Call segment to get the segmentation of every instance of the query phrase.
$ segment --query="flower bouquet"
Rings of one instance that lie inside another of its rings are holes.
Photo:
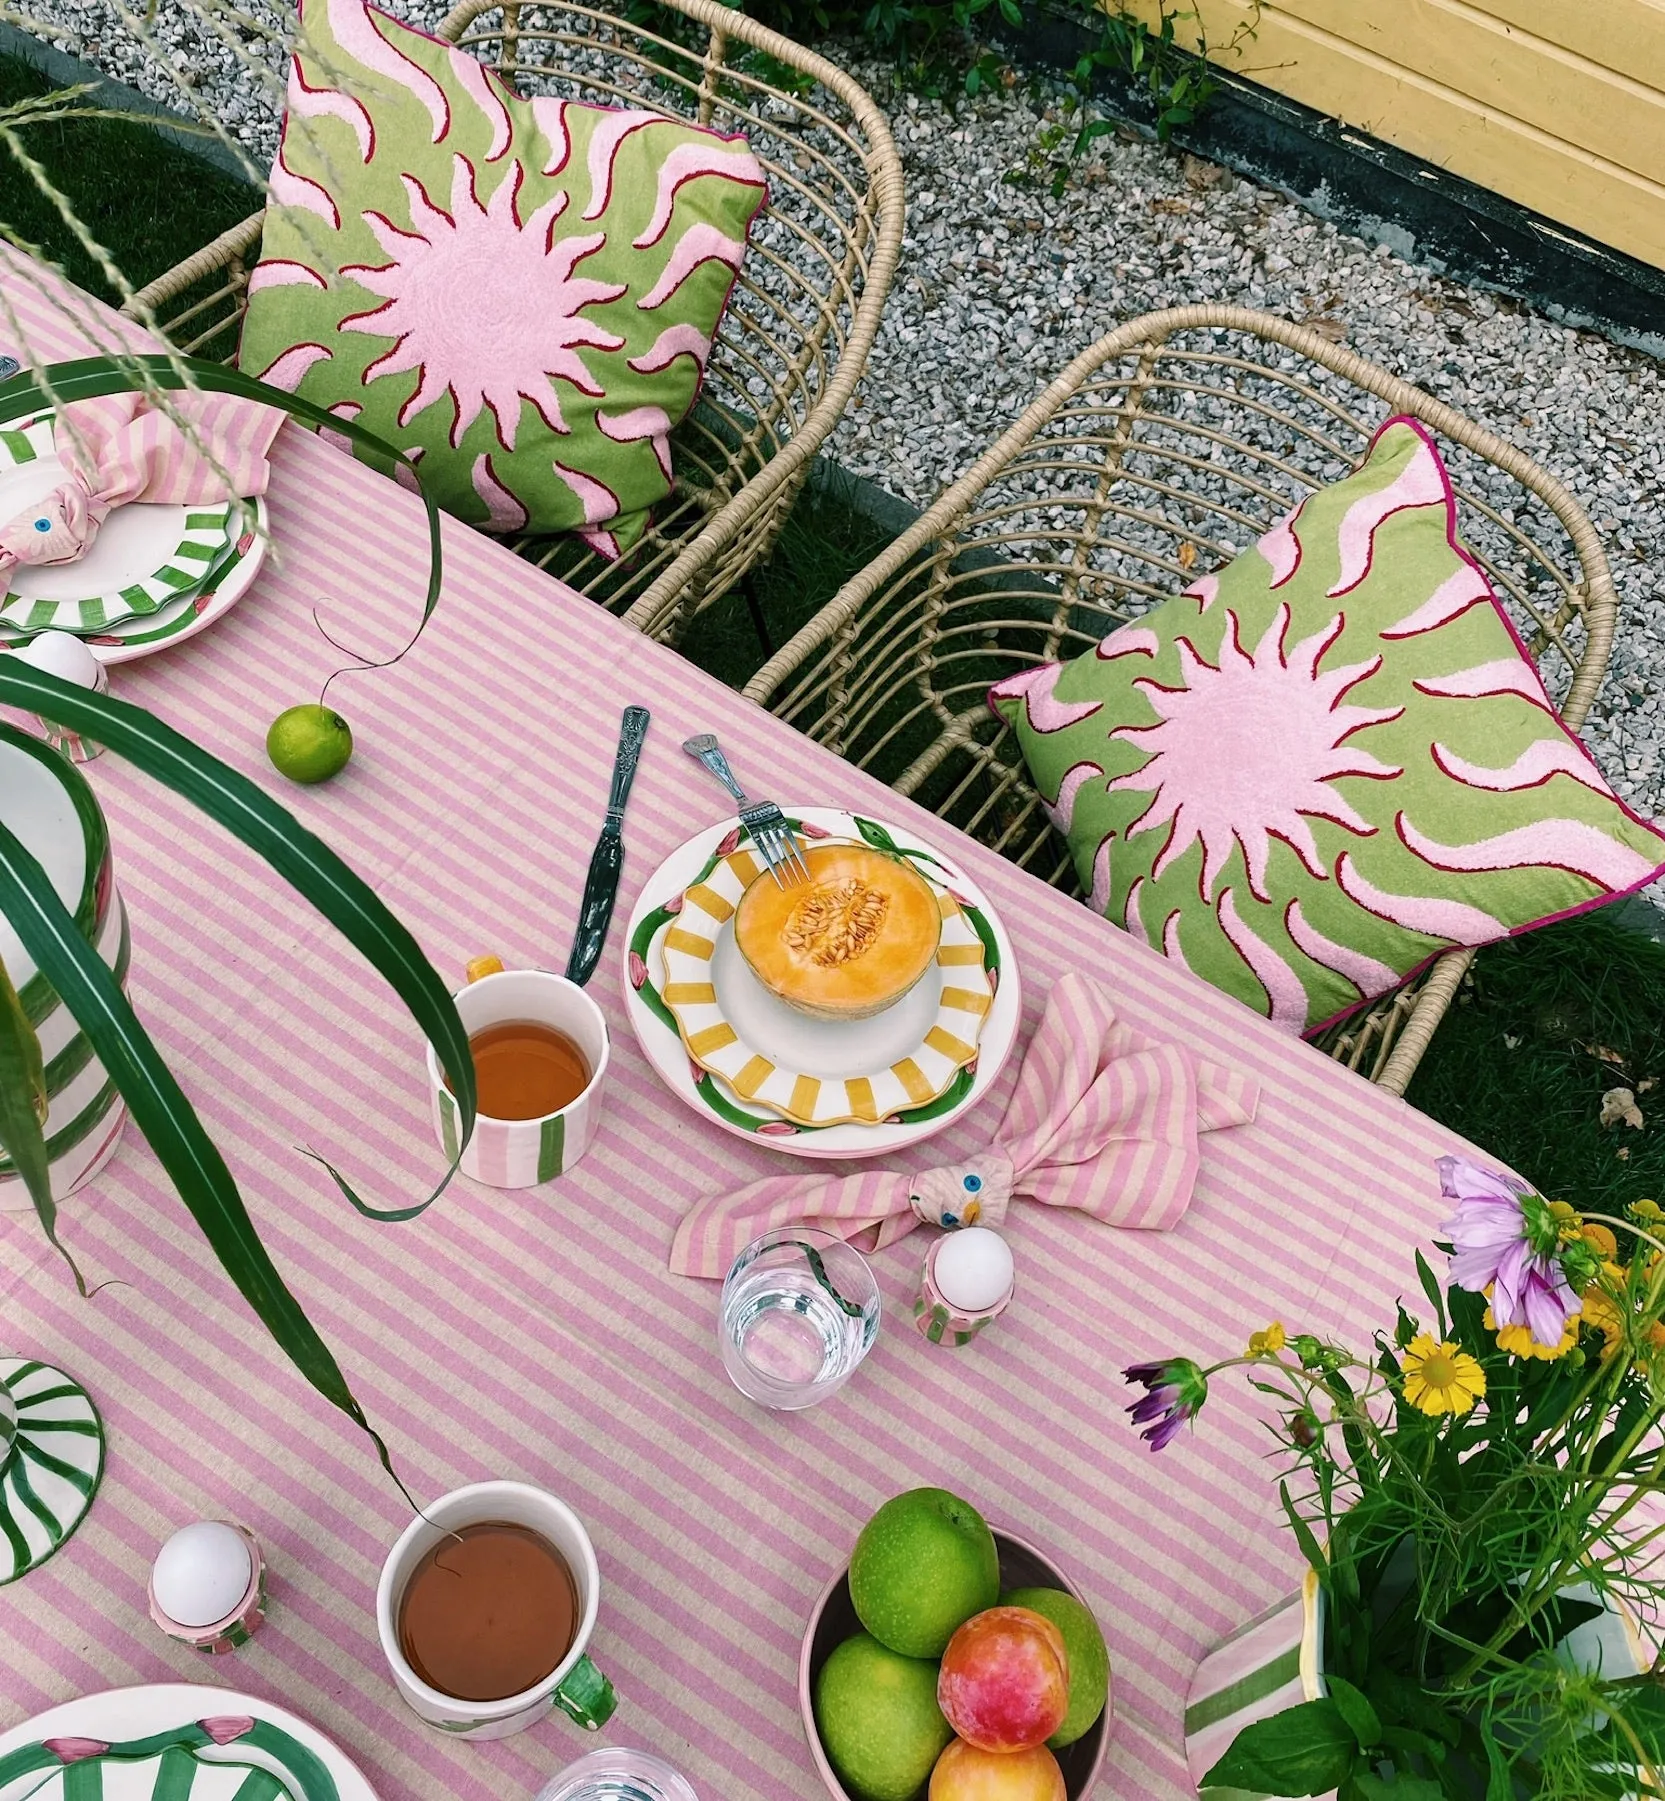
[[[1289,1462],[1279,1488],[1284,1513],[1310,1566],[1306,1631],[1298,1602],[1282,1610],[1298,1641],[1263,1663],[1277,1608],[1233,1637],[1261,1635],[1260,1650],[1217,1672],[1211,1695],[1187,1709],[1188,1744],[1202,1795],[1337,1796],[1337,1801],[1586,1801],[1665,1795],[1665,1664],[1648,1641],[1665,1585],[1654,1555],[1665,1521],[1657,1500],[1665,1469],[1665,1212],[1641,1200],[1623,1217],[1583,1216],[1505,1176],[1447,1157],[1439,1172],[1454,1215],[1444,1224],[1447,1282],[1417,1253],[1427,1322],[1404,1308],[1366,1356],[1275,1323],[1253,1335],[1244,1354],[1205,1369],[1183,1357],[1126,1371],[1146,1392],[1129,1410],[1153,1450],[1165,1448],[1205,1403],[1211,1378],[1239,1364],[1280,1410],[1274,1433]]]

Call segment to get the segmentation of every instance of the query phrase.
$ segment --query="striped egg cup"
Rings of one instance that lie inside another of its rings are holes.
[[[43,975],[26,963],[12,972],[25,1013],[40,1040],[49,1106],[44,1126],[53,1198],[63,1200],[98,1172],[116,1149],[127,1109],[76,1020]],[[28,777],[38,795],[42,777],[59,785],[83,845],[82,876],[71,910],[78,927],[125,988],[131,947],[126,913],[114,880],[108,834],[101,810],[86,779],[50,745],[0,721],[0,817],[8,795],[21,791]],[[32,1202],[10,1159],[0,1152],[0,1212],[28,1211]]]

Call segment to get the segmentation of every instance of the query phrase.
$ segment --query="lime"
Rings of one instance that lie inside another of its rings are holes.
[[[1089,1609],[1073,1596],[1057,1588],[1030,1587],[1001,1594],[1000,1605],[1026,1608],[1053,1622],[1064,1639],[1070,1676],[1069,1705],[1063,1722],[1046,1742],[1054,1751],[1075,1742],[1095,1723],[1107,1702],[1110,1676],[1108,1652],[1101,1630]]]
[[[281,774],[299,784],[315,784],[329,780],[346,765],[353,751],[352,733],[346,721],[330,708],[315,703],[289,708],[272,723],[265,743],[270,761]]]
[[[972,1505],[944,1489],[922,1487],[896,1496],[879,1508],[861,1532],[851,1557],[849,1579],[852,1602],[862,1625],[885,1646],[908,1657],[940,1657],[955,1630],[969,1617],[995,1605],[999,1584],[998,1554],[990,1528]]]
[[[863,1632],[837,1646],[815,1678],[814,1713],[823,1748],[844,1786],[861,1801],[908,1801],[922,1789],[940,1753],[954,1735],[935,1700],[938,1672],[935,1662],[899,1656]]]

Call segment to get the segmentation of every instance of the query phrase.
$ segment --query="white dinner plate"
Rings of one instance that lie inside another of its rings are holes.
[[[665,935],[676,925],[681,896],[705,877],[740,829],[734,817],[715,823],[678,847],[649,878],[633,910],[624,953],[623,984],[630,1021],[643,1050],[667,1086],[694,1111],[733,1135],[766,1141],[772,1148],[809,1158],[854,1158],[885,1154],[936,1134],[978,1102],[998,1077],[1013,1048],[1021,1015],[1021,992],[1011,940],[990,900],[958,866],[903,828],[831,808],[787,809],[788,818],[836,838],[866,841],[907,855],[951,892],[982,943],[992,997],[974,1058],[934,1101],[901,1109],[872,1124],[801,1125],[737,1093],[724,1079],[690,1060],[674,1016],[660,994]],[[941,1002],[941,976],[874,1020],[824,1025],[786,1010],[750,978],[736,953],[718,976],[737,1024],[768,1045],[791,1050],[798,1066],[824,1077],[841,1077],[874,1067],[894,1041],[919,1040]]]
[[[145,1801],[189,1793],[192,1801],[232,1801],[254,1770],[266,1771],[279,1785],[274,1801],[377,1801],[373,1789],[353,1762],[319,1731],[283,1708],[230,1690],[189,1684],[161,1684],[107,1691],[56,1706],[0,1737],[0,1801],[65,1801],[66,1793],[86,1801]],[[256,1777],[250,1792],[270,1793],[269,1785]]]
[[[995,993],[980,933],[932,861],[922,856],[909,861],[929,886],[942,918],[938,953],[922,978],[898,1002],[869,1017],[839,1022],[814,1018],[767,991],[740,953],[734,927],[736,911],[751,881],[771,881],[749,843],[743,840],[683,894],[677,920],[661,941],[661,997],[677,1020],[685,1046],[695,1062],[722,1079],[735,1094],[805,1126],[869,1123],[938,1100],[977,1056],[979,1039]],[[820,827],[800,827],[799,841],[808,850],[849,841],[820,838]]]

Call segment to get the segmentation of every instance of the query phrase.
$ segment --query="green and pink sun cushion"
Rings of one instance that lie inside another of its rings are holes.
[[[744,142],[647,111],[613,110],[551,97],[523,99],[474,59],[354,0],[303,0],[283,135],[272,173],[260,263],[251,277],[239,366],[353,420],[409,453],[437,504],[487,531],[579,531],[606,556],[627,551],[673,483],[669,435],[693,405],[754,217],[767,198],[764,173]]]
[[[1577,738],[1566,730],[1483,572],[1457,539],[1454,496],[1436,448],[1414,420],[1386,423],[1354,476],[1312,495],[1245,553],[1069,663],[1043,665],[997,684],[989,702],[1015,729],[1022,754],[1096,910],[1284,1027],[1311,1030],[1394,988],[1441,950],[1491,941],[1606,902],[1665,873],[1665,837],[1618,800]]]

